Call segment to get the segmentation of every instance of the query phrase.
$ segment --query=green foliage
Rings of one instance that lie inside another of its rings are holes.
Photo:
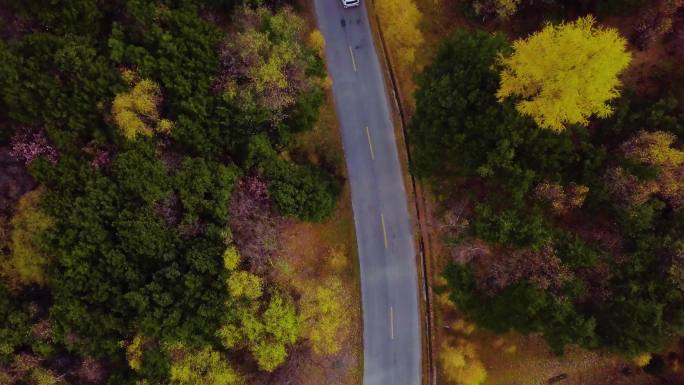
[[[450,264],[443,273],[450,289],[450,299],[477,323],[500,333],[513,329],[524,333],[541,332],[554,351],[561,354],[566,344],[571,343],[586,347],[595,347],[597,339],[594,320],[581,314],[574,307],[570,299],[558,299],[527,282],[519,282],[507,287],[493,297],[476,293],[474,276],[470,267],[454,264]]]
[[[213,162],[209,162],[202,158],[186,158],[174,177],[174,181],[184,212],[184,222],[189,223],[196,221],[199,217],[204,216],[221,223],[227,219],[229,199],[233,185],[238,176],[238,171],[236,167],[229,167]]]
[[[110,384],[239,384],[243,381],[214,347],[220,341],[226,349],[249,351],[261,369],[271,371],[283,363],[301,331],[294,304],[271,290],[260,277],[239,270],[240,258],[226,229],[233,185],[241,172],[255,168],[267,179],[270,198],[282,214],[316,222],[325,219],[334,209],[341,190],[337,178],[310,164],[297,164],[278,154],[296,133],[313,128],[325,96],[321,84],[326,68],[314,49],[305,45],[304,21],[291,10],[258,8],[260,23],[220,28],[206,17],[213,6],[232,7],[231,0],[125,0],[120,2],[44,0],[29,2],[10,0],[10,7],[27,27],[0,45],[0,106],[6,127],[0,134],[0,141],[7,142],[17,127],[43,127],[61,156],[54,164],[40,158],[31,163],[30,171],[42,186],[43,197],[19,204],[8,243],[13,253],[8,285],[14,290],[22,283],[43,285],[17,298],[0,289],[0,359],[6,362],[19,351],[31,354],[49,371],[30,370],[22,382],[49,383],[65,378],[50,360],[66,353],[104,363]],[[240,31],[267,46],[243,45],[242,50],[259,57],[259,65],[246,68],[253,77],[236,79],[261,106],[256,112],[229,95],[223,81],[226,59],[223,45]],[[35,337],[34,318],[48,322],[48,336]],[[28,312],[26,295],[39,296]],[[244,159],[242,171],[229,160]],[[261,150],[252,152],[249,143],[260,142]]]
[[[49,189],[47,200],[49,210],[57,219],[54,227],[47,234],[49,248],[57,258],[51,277],[54,301],[51,313],[56,322],[58,334],[76,333],[80,338],[74,347],[82,352],[95,355],[112,355],[118,348],[117,341],[133,329],[154,338],[180,338],[189,341],[206,341],[223,316],[222,305],[226,298],[223,288],[222,253],[225,247],[221,239],[208,233],[181,243],[178,233],[164,224],[143,200],[130,199],[132,189],[120,189],[114,181],[72,159],[63,159],[56,168],[38,168],[36,173]],[[149,169],[156,160],[139,157],[140,169]],[[145,191],[164,191],[164,186],[153,186],[155,178],[151,178]],[[225,184],[209,188],[213,191],[221,191]]]
[[[328,217],[335,208],[341,191],[339,183],[334,177],[311,165],[298,165],[287,161],[279,157],[266,138],[262,136],[257,136],[250,142],[246,163],[247,167],[256,166],[268,182],[269,195],[282,215],[294,216],[302,220],[311,221],[322,221]]]
[[[501,244],[512,244],[521,247],[528,246],[534,248],[538,248],[549,240],[551,236],[548,225],[539,210],[528,212],[513,210],[502,210],[497,212],[492,206],[486,205],[478,205],[475,210],[475,218],[472,225],[472,231],[480,237],[490,242]]]
[[[97,0],[41,0],[33,1],[9,0],[9,2],[22,17],[25,17],[33,20],[46,30],[48,30],[57,35],[65,35],[67,34],[85,36],[93,36],[99,31],[102,15],[102,11],[99,9]]]
[[[568,343],[590,348],[605,348],[630,355],[662,349],[664,342],[684,329],[681,246],[682,220],[680,178],[681,151],[678,142],[682,130],[681,97],[673,89],[651,101],[628,94],[617,101],[614,117],[592,122],[592,131],[570,127],[560,134],[538,129],[532,121],[519,115],[507,100],[498,105],[495,97],[500,81],[497,56],[511,52],[508,43],[500,36],[474,32],[460,32],[443,44],[435,59],[418,79],[415,114],[409,126],[409,139],[414,148],[411,171],[432,183],[446,203],[453,198],[450,190],[469,191],[468,235],[488,243],[493,265],[505,265],[504,258],[519,254],[534,256],[549,269],[539,281],[532,266],[513,266],[515,278],[502,279],[500,288],[485,284],[494,266],[480,266],[476,260],[466,265],[450,265],[445,272],[452,302],[471,320],[497,332],[542,333],[554,351],[560,354]],[[543,209],[545,200],[554,199],[552,186],[572,186],[583,186],[583,204],[574,204],[572,210],[558,211]],[[633,193],[640,198],[625,202],[616,197]],[[620,169],[624,178],[615,178],[614,169]],[[549,279],[561,283],[557,286],[548,286]]]
[[[0,281],[0,362],[6,363],[12,360],[16,348],[26,345],[30,342],[30,317],[28,311],[21,305],[17,299],[10,294],[4,284]]]
[[[152,203],[162,199],[168,195],[169,191],[167,176],[164,164],[158,157],[153,146],[149,143],[141,142],[140,143],[130,144],[127,149],[116,156],[112,164],[112,176],[118,188],[126,196],[133,201],[141,201],[147,203]]]
[[[101,135],[106,131],[101,129],[102,115],[98,106],[107,99],[112,91],[121,85],[121,80],[106,59],[98,54],[87,39],[75,36],[64,38],[46,34],[31,34],[18,41],[0,45],[0,55],[3,59],[0,65],[0,90],[10,118],[22,124],[44,123],[52,128],[80,134],[87,138],[93,135]]]

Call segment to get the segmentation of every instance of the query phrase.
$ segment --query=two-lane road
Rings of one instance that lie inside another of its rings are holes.
[[[421,385],[421,343],[415,251],[405,192],[386,91],[364,4],[357,8],[343,9],[339,0],[314,0],[319,27],[326,40],[326,61],[332,79],[337,113],[339,117],[351,191],[360,263],[364,332],[364,385]]]

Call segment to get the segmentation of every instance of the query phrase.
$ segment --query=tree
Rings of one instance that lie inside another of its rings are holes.
[[[424,39],[421,31],[419,25],[422,16],[413,0],[379,0],[375,4],[383,29],[383,34],[388,44],[396,49],[398,56],[396,59],[404,66],[409,66],[413,64],[416,58],[416,49],[423,43]]]
[[[465,341],[460,341],[455,348],[445,343],[441,347],[439,355],[439,360],[443,371],[449,381],[455,385],[479,385],[484,383],[487,377],[486,370],[478,358],[473,345]]]
[[[40,205],[44,194],[44,190],[38,189],[24,194],[18,203],[16,212],[11,221],[12,228],[11,237],[11,248],[10,259],[3,269],[7,269],[4,273],[9,275],[10,281],[14,281],[19,285],[27,285],[32,284],[45,285],[47,278],[47,267],[50,260],[49,255],[42,249],[39,237],[54,224],[54,220],[41,209]]]
[[[207,384],[220,385],[236,385],[244,382],[237,372],[230,366],[227,359],[221,356],[219,352],[215,351],[208,347],[197,350],[187,349],[180,343],[169,348],[171,355],[179,357],[172,362],[170,369],[170,385],[203,385]]]
[[[309,35],[308,43],[311,48],[314,49],[320,58],[323,58],[325,53],[325,39],[321,31],[317,29],[312,31]]]
[[[328,355],[335,354],[340,348],[339,342],[340,338],[339,334],[348,326],[348,318],[345,314],[347,310],[344,304],[345,293],[341,281],[335,278],[326,279],[322,284],[314,284],[314,287],[305,289],[300,300],[300,316],[302,328],[302,337],[308,339],[314,353],[320,355]]]
[[[569,135],[557,135],[545,130],[539,130],[530,119],[520,116],[510,102],[498,103],[495,96],[500,78],[497,69],[497,57],[510,49],[509,44],[503,36],[484,33],[459,31],[451,38],[445,41],[438,52],[434,62],[427,67],[418,79],[418,89],[416,93],[416,111],[408,127],[409,140],[416,150],[412,153],[411,169],[418,177],[430,178],[431,181],[449,183],[456,176],[483,178],[500,183],[504,186],[506,198],[516,202],[521,202],[539,175],[556,174],[565,170],[580,169],[586,165],[576,163],[575,147]]]
[[[228,166],[201,158],[185,158],[174,178],[174,183],[184,210],[183,223],[191,223],[202,217],[207,217],[221,223],[227,219],[228,211],[228,204],[234,183],[238,176],[239,171],[233,164]]]
[[[217,88],[229,99],[234,101],[248,113],[263,108],[267,110],[274,121],[280,121],[284,118],[285,109],[294,105],[300,95],[307,93],[315,86],[305,73],[310,62],[314,61],[313,51],[307,48],[303,20],[287,7],[274,13],[264,7],[255,10],[245,7],[237,18],[239,31],[226,39],[220,53],[221,73]]]
[[[169,133],[173,124],[168,119],[160,119],[158,110],[162,101],[161,90],[157,84],[149,80],[143,79],[136,83],[129,92],[117,94],[112,105],[112,113],[116,124],[126,138],[133,140],[139,135],[150,136],[155,132]],[[133,75],[128,73],[124,73],[124,77],[129,77]]]
[[[236,271],[231,274],[228,279],[228,287],[231,297],[236,298],[245,297],[252,300],[256,300],[262,296],[262,282],[261,278],[257,276],[244,271]]]
[[[623,165],[616,166],[608,170],[606,175],[607,187],[617,202],[630,205],[640,205],[644,203],[654,195],[659,195],[673,207],[680,207],[684,202],[684,185],[681,181],[684,174],[684,152],[674,145],[677,136],[669,132],[657,131],[651,132],[641,131],[620,146],[621,151],[626,160]]]
[[[618,76],[630,63],[630,55],[626,50],[626,40],[621,37],[616,29],[596,27],[593,16],[587,16],[570,23],[551,25],[525,39],[514,42],[512,55],[501,58],[502,70],[500,88],[496,96],[502,101],[511,96],[518,98],[516,107],[521,113],[531,116],[540,127],[558,132],[564,130],[567,125],[576,124],[586,125],[592,114],[604,118],[610,115],[613,109],[606,103],[619,95],[618,88],[620,84]]]
[[[280,213],[284,215],[297,217],[301,220],[319,222],[330,216],[336,206],[340,191],[340,184],[332,175],[312,165],[300,165],[292,163],[279,157],[265,136],[260,135],[253,137],[249,144],[246,165],[248,167],[256,167],[268,182],[268,188],[269,196]]]
[[[216,333],[224,347],[228,349],[242,348],[246,347],[253,356],[261,370],[271,372],[284,362],[287,357],[287,348],[293,345],[300,332],[298,318],[293,305],[278,294],[274,294],[263,310],[261,304],[252,299],[248,298],[236,310],[237,316],[223,325]]]

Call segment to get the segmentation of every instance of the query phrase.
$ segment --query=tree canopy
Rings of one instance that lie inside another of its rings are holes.
[[[542,30],[524,39],[513,42],[513,54],[501,58],[503,69],[501,76],[501,84],[497,94],[500,101],[512,96],[516,98],[516,107],[521,113],[531,116],[540,127],[561,132],[567,125],[576,124],[587,125],[589,117],[593,115],[603,118],[609,116],[612,111],[607,102],[618,97],[620,82],[617,76],[630,64],[631,56],[626,50],[626,40],[620,36],[616,29],[596,26],[594,17],[587,16],[568,23],[547,26]]]

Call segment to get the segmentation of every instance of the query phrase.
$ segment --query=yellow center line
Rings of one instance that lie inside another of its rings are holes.
[[[368,126],[365,126],[369,145],[371,157],[372,160],[374,160],[374,153],[372,144],[370,135]]]
[[[354,71],[357,72],[357,69],[353,52],[351,46],[348,46],[353,66]]]
[[[394,337],[394,316],[393,307],[390,307],[390,332],[391,338],[393,341]]]
[[[384,241],[384,247],[387,248],[388,246],[388,242],[386,229],[385,225],[384,216],[381,212],[381,220],[383,233]]]

